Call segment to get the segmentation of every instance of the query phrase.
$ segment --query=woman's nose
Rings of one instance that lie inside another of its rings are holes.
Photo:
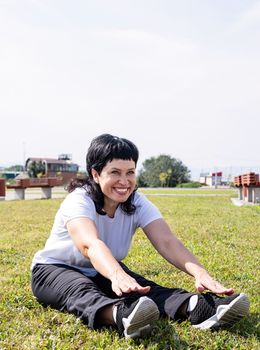
[[[127,176],[122,175],[122,177],[121,175],[119,180],[120,184],[124,184],[124,185],[128,183],[128,181]]]

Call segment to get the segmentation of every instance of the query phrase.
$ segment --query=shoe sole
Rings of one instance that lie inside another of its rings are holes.
[[[227,305],[220,305],[217,309],[216,314],[211,317],[205,321],[197,325],[193,325],[193,327],[202,329],[215,328],[219,328],[231,326],[249,313],[249,298],[244,294],[242,293],[229,304]]]
[[[152,331],[152,326],[159,318],[159,311],[157,305],[150,298],[146,297],[141,297],[132,312],[127,318],[123,318],[122,320],[124,328],[124,334],[125,338],[133,338],[144,337],[148,335]]]

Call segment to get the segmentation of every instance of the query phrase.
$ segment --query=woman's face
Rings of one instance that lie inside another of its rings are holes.
[[[104,195],[104,200],[105,206],[113,206],[117,205],[126,201],[134,190],[136,186],[135,161],[131,160],[113,159],[112,161],[107,163],[99,175],[96,170],[92,169],[92,174],[95,182],[99,184],[102,191]]]

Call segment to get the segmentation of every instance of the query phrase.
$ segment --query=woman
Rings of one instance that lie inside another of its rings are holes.
[[[86,157],[88,177],[84,180],[75,179],[68,187],[69,193],[58,210],[51,233],[43,249],[35,254],[32,265],[32,290],[37,299],[44,305],[48,305],[59,310],[73,313],[91,327],[116,326],[119,332],[127,338],[134,338],[146,335],[150,332],[152,324],[161,316],[167,316],[175,320],[189,320],[195,328],[216,328],[232,324],[248,313],[249,305],[248,298],[243,294],[234,294],[233,288],[226,288],[211,277],[205,269],[174,235],[156,207],[143,195],[136,191],[136,167],[138,159],[138,150],[134,144],[128,140],[103,133],[92,141]],[[179,288],[167,288],[150,281],[130,270],[121,262],[128,253],[134,232],[140,226],[158,252],[172,265],[194,277],[198,293],[191,293]],[[220,297],[215,294],[226,294],[228,297]],[[208,290],[214,293],[201,293]]]

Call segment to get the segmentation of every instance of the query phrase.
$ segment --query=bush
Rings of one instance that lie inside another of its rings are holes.
[[[202,187],[201,183],[197,182],[189,182],[185,183],[179,184],[176,186],[179,188],[198,188]]]

